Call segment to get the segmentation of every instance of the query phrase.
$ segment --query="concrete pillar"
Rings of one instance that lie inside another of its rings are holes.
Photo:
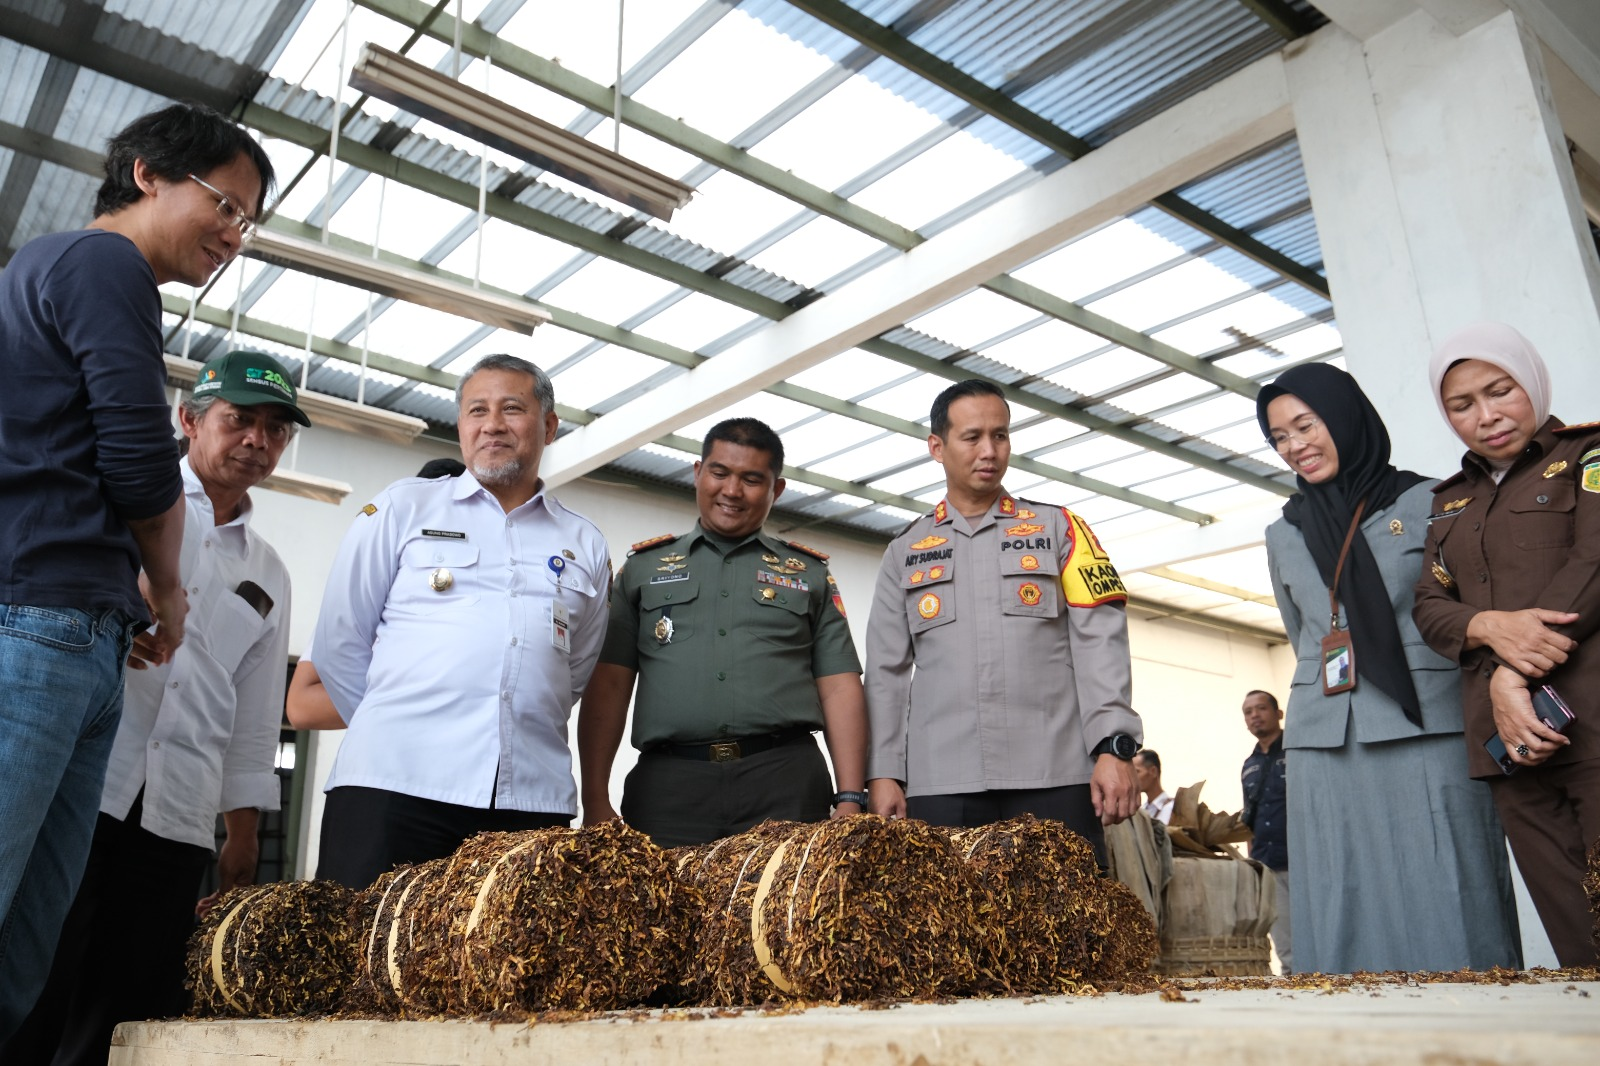
[[[1305,169],[1348,365],[1373,398],[1392,433],[1396,464],[1440,476],[1456,467],[1461,448],[1436,411],[1426,380],[1427,356],[1453,330],[1478,319],[1506,320],[1527,334],[1551,365],[1555,413],[1574,423],[1600,417],[1600,270],[1536,36],[1509,10],[1466,27],[1441,25],[1427,10],[1416,8],[1391,21],[1348,22],[1356,30],[1373,29],[1362,41],[1336,23],[1287,48],[1286,69]],[[1366,5],[1405,8],[1393,0]]]

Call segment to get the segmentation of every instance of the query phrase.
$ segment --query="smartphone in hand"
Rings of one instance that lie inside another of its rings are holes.
[[[1554,688],[1548,685],[1541,685],[1531,690],[1530,695],[1535,713],[1546,726],[1563,735],[1575,719],[1575,715]],[[1519,767],[1512,761],[1501,737],[1496,733],[1485,742],[1484,747],[1500,766],[1503,772],[1508,775],[1514,773]]]

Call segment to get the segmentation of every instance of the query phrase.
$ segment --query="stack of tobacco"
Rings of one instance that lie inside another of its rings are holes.
[[[758,1003],[772,997],[775,990],[759,970],[750,938],[750,910],[760,879],[773,852],[802,825],[793,822],[767,821],[746,832],[697,847],[675,849],[671,854],[678,881],[704,901],[680,982],[690,998],[701,1003],[728,1006]]]
[[[1117,982],[1146,971],[1158,948],[1153,921],[1143,906],[1122,884],[1100,877],[1092,845],[1059,822],[1026,815],[986,826],[952,831],[951,840],[994,899],[1006,933],[1001,965],[1011,990],[1028,993],[1074,992],[1089,984]]]
[[[194,995],[194,1013],[199,1016],[285,1017],[329,1011],[342,999],[357,969],[359,929],[353,924],[355,893],[333,882],[309,881],[236,888],[221,897],[190,939],[187,983]]]
[[[1587,873],[1583,884],[1594,918],[1594,925],[1592,940],[1597,949],[1600,949],[1600,838],[1597,838],[1590,846],[1587,856]]]
[[[478,835],[450,857],[396,872],[375,905],[365,951],[366,969],[380,1005],[392,1011],[414,1014],[613,1009],[638,1003],[677,978],[688,933],[689,914],[664,852],[619,821],[592,827]]]
[[[983,949],[1002,936],[985,893],[945,836],[920,822],[860,816],[791,828],[764,826],[732,841],[703,865],[702,885],[710,912],[696,961],[701,988],[712,1003],[757,1003],[769,998],[841,1001],[930,997],[967,992],[987,984],[994,975],[979,973]]]

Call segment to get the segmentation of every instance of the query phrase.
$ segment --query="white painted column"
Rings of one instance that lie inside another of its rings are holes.
[[[1286,65],[1298,134],[1336,312],[1349,366],[1375,401],[1391,432],[1397,465],[1439,475],[1456,468],[1461,448],[1438,414],[1426,380],[1427,358],[1444,337],[1470,322],[1493,318],[1511,323],[1530,337],[1552,368],[1556,414],[1574,422],[1600,417],[1600,270],[1546,75],[1539,42],[1510,10],[1457,34],[1417,9],[1359,40],[1335,24],[1286,49]]]

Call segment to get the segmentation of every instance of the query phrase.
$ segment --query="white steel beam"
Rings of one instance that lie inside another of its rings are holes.
[[[541,463],[546,482],[555,487],[590,472],[643,444],[853,347],[1103,223],[1127,214],[1154,198],[1292,130],[1292,117],[1282,59],[1274,53],[1156,116],[1067,167],[996,204],[649,393],[622,406],[550,445]]]

